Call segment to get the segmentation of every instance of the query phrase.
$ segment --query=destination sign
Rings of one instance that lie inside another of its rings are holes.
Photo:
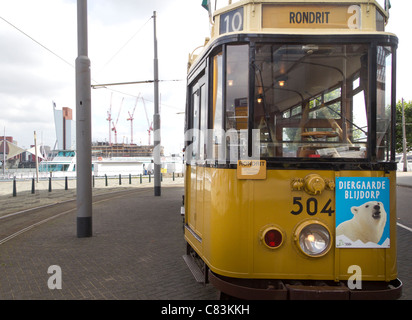
[[[258,180],[262,180],[266,179],[267,165],[265,160],[240,160],[238,161],[237,172],[237,179]]]
[[[262,22],[262,28],[317,28],[340,29],[361,29],[361,7],[357,5],[346,6],[338,5],[287,5],[268,4],[263,5]]]
[[[221,15],[220,18],[220,29],[218,33],[223,34],[231,32],[236,32],[243,31],[243,27],[244,11],[243,7],[231,11]]]

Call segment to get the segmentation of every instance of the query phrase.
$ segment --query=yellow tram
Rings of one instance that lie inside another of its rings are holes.
[[[184,207],[184,224],[187,253],[184,257],[190,267],[197,265],[202,273],[201,281],[210,282],[226,296],[248,299],[395,299],[401,296],[402,283],[397,277],[395,125],[396,59],[397,37],[384,31],[390,9],[374,0],[305,0],[244,0],[230,3],[211,14],[211,35],[199,56],[191,56],[189,63],[185,132],[186,164]]]

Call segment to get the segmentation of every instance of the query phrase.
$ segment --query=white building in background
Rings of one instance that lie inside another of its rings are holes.
[[[54,149],[61,150],[75,150],[75,133],[73,117],[73,113],[71,108],[64,107],[60,110],[56,108],[55,102],[53,102],[54,117],[55,123],[56,134],[57,144]]]

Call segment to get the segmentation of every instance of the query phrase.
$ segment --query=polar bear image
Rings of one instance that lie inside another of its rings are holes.
[[[372,201],[364,204],[358,207],[352,207],[351,211],[354,216],[351,220],[342,222],[336,229],[336,236],[344,235],[345,236],[354,242],[359,240],[366,244],[368,242],[378,243],[382,236],[387,219],[387,215],[382,202]]]

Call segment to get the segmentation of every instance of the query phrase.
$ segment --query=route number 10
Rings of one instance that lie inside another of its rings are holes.
[[[243,11],[244,13],[243,7],[237,9],[221,15],[220,20],[220,34],[222,34],[230,32],[235,32],[242,31],[243,29]]]

